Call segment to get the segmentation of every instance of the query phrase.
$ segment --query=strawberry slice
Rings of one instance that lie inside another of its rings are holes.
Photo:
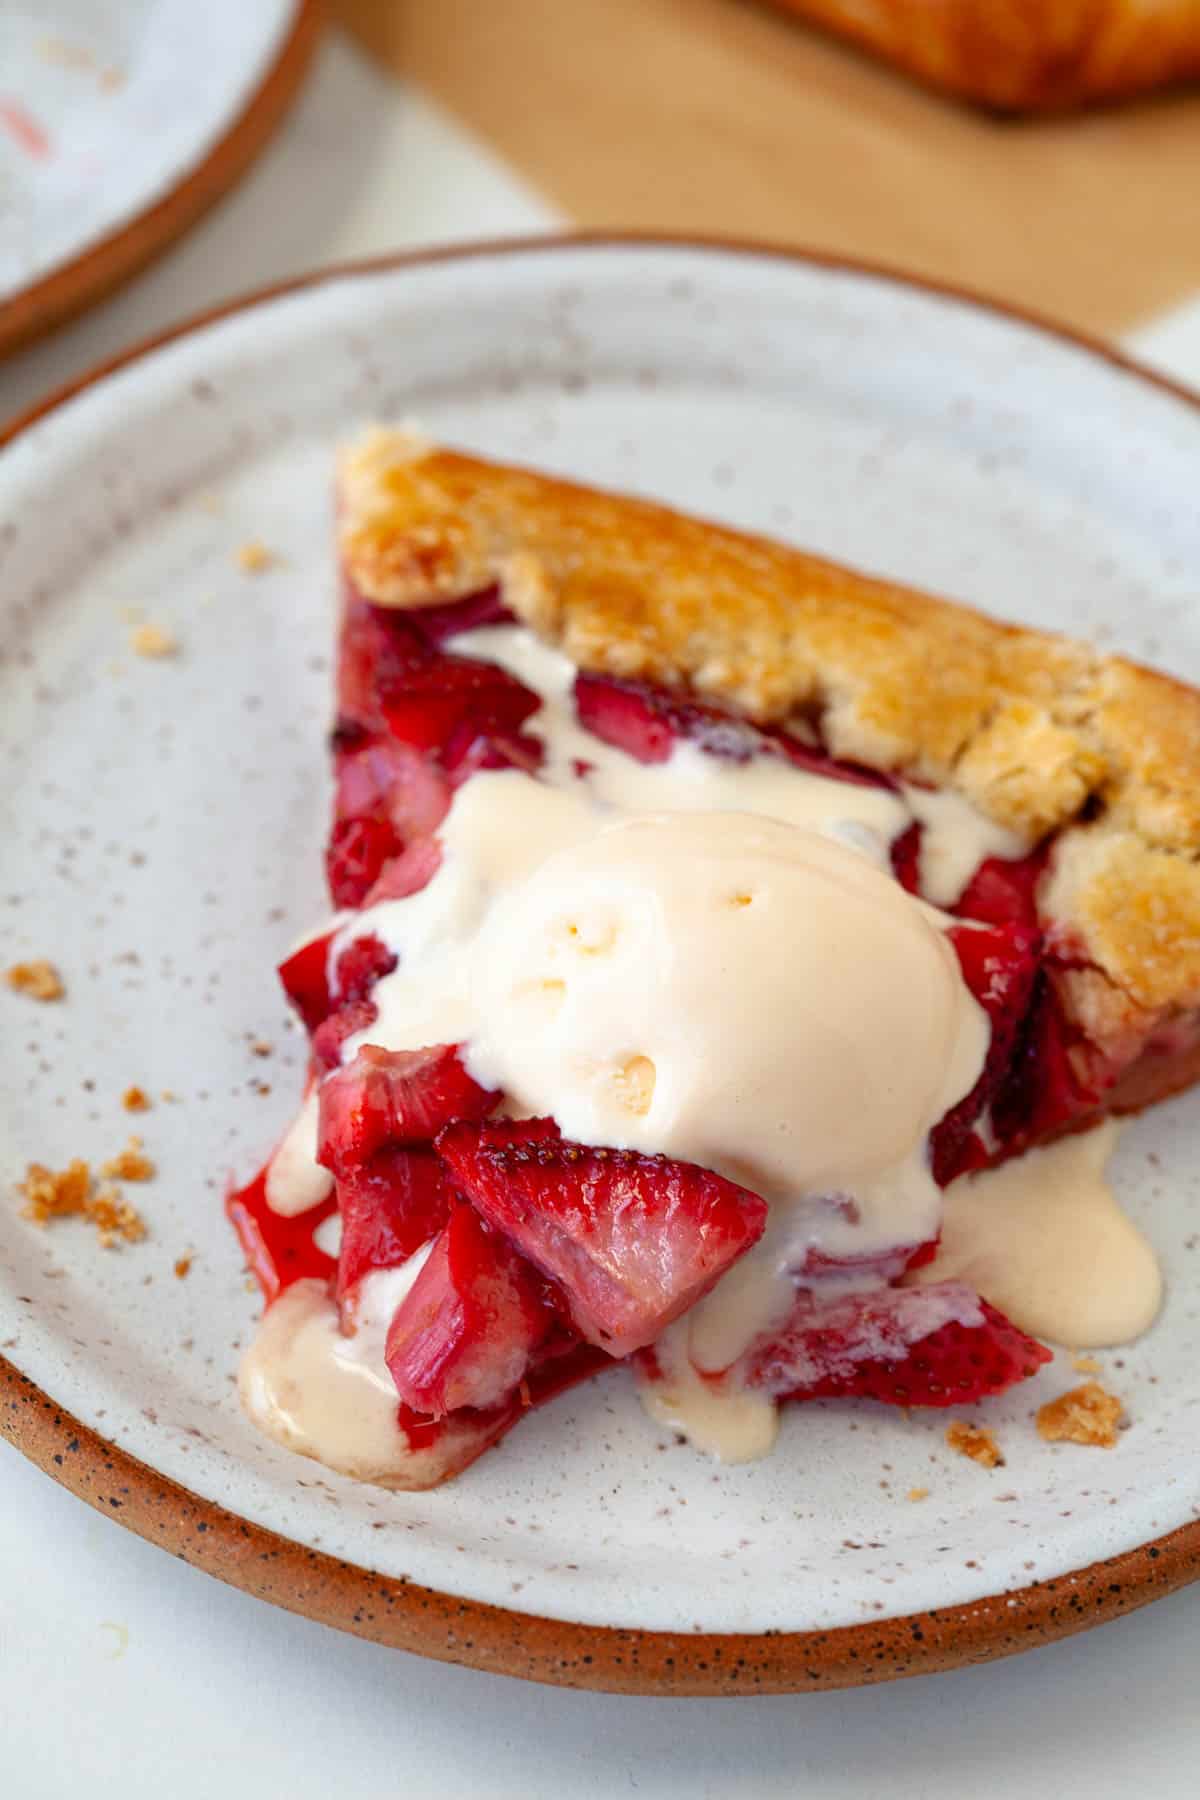
[[[352,1308],[353,1298],[362,1279],[375,1269],[398,1267],[442,1229],[456,1200],[440,1159],[429,1149],[389,1149],[380,1151],[338,1179],[335,1198],[342,1217],[342,1235],[337,1270],[337,1295],[345,1317]]]
[[[342,1004],[324,1020],[312,1034],[311,1047],[314,1062],[320,1071],[336,1070],[342,1062],[342,1047],[348,1039],[365,1031],[377,1021],[379,1008],[371,999],[355,999]]]
[[[362,1163],[386,1146],[428,1144],[442,1127],[455,1120],[482,1118],[497,1102],[499,1095],[476,1084],[460,1061],[457,1046],[441,1045],[415,1050],[389,1050],[370,1044],[361,1047],[352,1061],[326,1076],[319,1090],[318,1160],[338,1176]]]
[[[747,723],[646,684],[612,677],[581,673],[575,678],[574,693],[579,722],[601,740],[623,750],[643,763],[659,763],[669,759],[677,739],[690,738],[712,753],[743,763],[762,747],[761,735]]]
[[[1012,860],[990,857],[982,863],[961,895],[955,910],[961,917],[996,924],[1009,923],[1038,928],[1037,888],[1046,866],[1047,853],[1044,847],[1024,858]]]
[[[477,732],[517,732],[524,720],[542,704],[537,695],[497,665],[466,658],[430,653],[427,658],[389,676],[380,689],[381,707],[390,734],[419,749],[441,749],[459,726],[469,720]]]
[[[464,1469],[536,1407],[549,1401],[561,1392],[613,1365],[598,1349],[577,1342],[563,1354],[544,1359],[531,1366],[527,1381],[500,1403],[486,1410],[461,1409],[436,1420],[399,1402],[396,1420],[411,1452],[405,1463],[405,1487],[412,1489],[434,1488]]]
[[[400,853],[401,843],[393,827],[384,819],[345,819],[336,821],[332,828],[325,854],[326,881],[333,904],[339,908],[360,907],[388,860]]]
[[[326,855],[327,877],[332,897],[337,906],[360,906],[388,860],[399,855],[411,843],[429,838],[445,817],[451,799],[448,782],[427,756],[410,746],[382,738],[338,750],[334,825]]]
[[[1041,932],[1018,923],[990,926],[963,926],[952,928],[948,935],[955,950],[966,985],[988,1015],[992,1034],[983,1070],[974,1088],[941,1120],[930,1135],[931,1168],[936,1181],[943,1186],[958,1175],[987,1161],[987,1151],[971,1128],[999,1091],[1010,1065],[1034,997],[1039,971]]]
[[[329,977],[329,950],[335,934],[332,930],[303,944],[278,966],[278,977],[290,1002],[311,1035],[328,1015],[333,1005]]]
[[[365,1000],[377,982],[396,968],[398,958],[375,933],[364,933],[351,941],[340,953],[335,963],[332,987],[334,997],[341,1003]]]
[[[342,1046],[347,1039],[368,1029],[378,1017],[378,1008],[370,995],[377,981],[394,970],[398,959],[374,933],[366,933],[353,940],[339,955],[336,962],[328,1002],[332,1010],[311,1031],[311,1045],[315,1063],[323,1070],[336,1068],[341,1062]]]
[[[544,758],[544,747],[540,740],[527,733],[518,732],[480,731],[473,720],[467,719],[451,735],[443,751],[442,762],[451,785],[456,789],[475,773],[482,770],[516,769],[531,775],[536,774]]]
[[[439,646],[456,634],[484,626],[513,622],[514,616],[503,602],[499,586],[495,584],[458,600],[409,610],[407,620],[430,643]]]
[[[537,1349],[555,1327],[556,1317],[543,1298],[544,1284],[528,1263],[468,1205],[458,1204],[438,1236],[413,1285],[394,1316],[387,1337],[386,1360],[402,1402],[437,1419],[462,1407],[485,1409],[497,1405],[519,1386]]]
[[[920,858],[922,835],[922,825],[915,820],[892,844],[890,858],[893,873],[900,884],[909,894],[920,895]]]
[[[664,1328],[710,1289],[724,1271],[763,1234],[768,1208],[760,1197],[698,1166],[630,1151],[588,1147],[536,1135],[506,1122],[487,1126],[457,1124],[442,1132],[436,1144],[461,1191],[531,1262],[563,1287],[574,1323],[584,1337],[620,1358],[658,1338]]]
[[[364,908],[387,900],[406,898],[424,888],[441,867],[442,845],[435,837],[415,841],[400,854],[385,862],[363,901]]]
[[[942,1407],[970,1404],[1035,1374],[1052,1354],[961,1283],[946,1282],[921,1288],[886,1288],[822,1302],[803,1290],[783,1330],[747,1353],[746,1380],[777,1398],[866,1397],[892,1405]]]

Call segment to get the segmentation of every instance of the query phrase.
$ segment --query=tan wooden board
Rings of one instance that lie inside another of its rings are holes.
[[[997,120],[938,97],[801,23],[738,0],[337,0],[334,9],[375,57],[434,96],[581,226],[653,228],[746,236],[864,257],[980,290],[1094,331],[1120,331],[1200,290],[1200,93],[1184,92],[1063,119]]]

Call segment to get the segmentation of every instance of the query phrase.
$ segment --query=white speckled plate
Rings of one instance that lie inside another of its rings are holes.
[[[597,242],[504,247],[332,274],[201,324],[89,385],[19,432],[0,462],[0,754],[3,758],[0,962],[46,955],[63,967],[70,994],[54,1007],[2,993],[4,1165],[110,1155],[136,1125],[161,1171],[143,1197],[151,1235],[143,1245],[101,1254],[84,1226],[37,1231],[10,1202],[0,1212],[0,1339],[13,1367],[113,1447],[189,1490],[178,1505],[259,1545],[266,1526],[344,1584],[357,1598],[353,1615],[297,1589],[276,1598],[433,1653],[485,1661],[483,1620],[536,1614],[577,1649],[576,1624],[650,1633],[822,1633],[976,1603],[1124,1556],[1195,1521],[1199,1491],[1200,1099],[1186,1097],[1129,1127],[1115,1170],[1121,1194],[1164,1258],[1170,1285],[1165,1315],[1144,1343],[1101,1359],[1133,1422],[1114,1452],[1042,1444],[1031,1425],[1036,1404],[1077,1381],[1066,1358],[986,1410],[1008,1460],[991,1474],[945,1450],[942,1419],[849,1404],[792,1409],[772,1459],[733,1470],[712,1465],[647,1422],[621,1374],[560,1398],[444,1491],[410,1497],[352,1485],[259,1439],[237,1410],[233,1370],[257,1309],[219,1203],[226,1175],[251,1171],[294,1106],[304,1061],[271,972],[291,938],[320,917],[334,572],[328,496],[334,443],[368,419],[411,417],[458,445],[649,493],[1031,621],[1093,636],[1200,680],[1200,411],[1183,395],[1019,319],[869,272],[714,246]],[[398,1593],[400,1580],[506,1612],[459,1609],[474,1631],[431,1639],[374,1619],[368,1596]],[[177,634],[176,659],[141,661],[127,647],[134,614]],[[118,1099],[131,1081],[179,1097],[132,1121]],[[255,537],[280,559],[258,576],[240,570],[235,552]],[[1053,1632],[1038,1588],[1011,1603]],[[660,1664],[645,1680],[627,1665],[617,1684],[671,1686]],[[1004,1647],[969,1635],[949,1660]],[[209,1566],[256,1586],[231,1553]],[[656,1639],[633,1637],[648,1668]]]
[[[305,62],[315,34],[315,7],[299,0],[215,0],[46,0],[12,0],[0,10],[0,351],[101,294],[181,230],[231,181],[274,124]]]

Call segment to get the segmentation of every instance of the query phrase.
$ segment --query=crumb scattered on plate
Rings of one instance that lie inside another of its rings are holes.
[[[250,1047],[252,1054],[262,1059],[273,1055],[273,1045],[266,1040],[256,1039],[251,1042]]]
[[[130,645],[135,653],[144,658],[161,659],[173,656],[178,650],[178,641],[171,632],[151,622],[140,624],[131,634]]]
[[[273,566],[278,558],[260,540],[250,540],[240,546],[236,554],[237,565],[243,572],[255,574],[264,572]]]
[[[1120,1400],[1095,1382],[1088,1382],[1043,1405],[1036,1414],[1037,1429],[1042,1438],[1051,1441],[1064,1441],[1110,1448],[1115,1446],[1124,1409]]]
[[[25,1177],[17,1186],[25,1201],[22,1215],[43,1228],[54,1219],[71,1216],[84,1216],[96,1227],[101,1245],[108,1248],[119,1239],[132,1243],[146,1236],[146,1225],[137,1211],[112,1185],[94,1189],[89,1164],[81,1159],[75,1159],[63,1170],[57,1172],[37,1163],[28,1165]]]
[[[155,1164],[143,1151],[141,1138],[133,1136],[125,1148],[102,1166],[101,1173],[103,1177],[132,1181],[144,1181],[152,1179],[156,1172]]]
[[[991,1431],[960,1420],[955,1420],[946,1428],[945,1439],[951,1449],[983,1467],[991,1469],[1004,1464],[1004,1457]]]
[[[911,1488],[908,1492],[906,1497],[909,1502],[919,1502],[928,1498],[930,1490],[928,1488],[919,1486]]]
[[[131,1085],[122,1096],[122,1105],[125,1110],[131,1112],[142,1112],[150,1109],[152,1105],[150,1097],[140,1086]]]
[[[174,1264],[174,1275],[181,1280],[186,1278],[190,1272],[193,1260],[191,1255],[185,1255],[177,1259]]]
[[[44,959],[36,959],[31,961],[14,964],[6,970],[5,979],[11,988],[36,1000],[44,1002],[56,1001],[65,995],[65,986],[55,965]]]
[[[1100,1372],[1102,1366],[1096,1358],[1089,1355],[1077,1355],[1073,1355],[1071,1365],[1074,1371],[1087,1374],[1096,1374]]]
[[[178,1098],[174,1091],[168,1088],[165,1088],[160,1091],[160,1100],[165,1103],[175,1103]]]

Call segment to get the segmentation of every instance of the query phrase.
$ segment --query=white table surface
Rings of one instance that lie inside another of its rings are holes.
[[[1097,1632],[994,1666],[845,1694],[729,1702],[632,1700],[551,1690],[429,1663],[342,1636],[264,1605],[169,1558],[92,1512],[0,1443],[0,1800],[211,1800],[311,1800],[438,1796],[605,1797],[881,1796],[894,1800],[1116,1800],[1137,1791],[1151,1800],[1192,1800],[1200,1788],[1200,1715],[1193,1672],[1200,1635],[1200,1586]],[[125,344],[227,295],[332,260],[423,243],[546,229],[557,220],[536,196],[432,106],[373,72],[343,41],[331,39],[286,130],[234,196],[136,285],[68,330],[0,368],[0,419]],[[1129,340],[1146,360],[1200,386],[1200,298]]]

